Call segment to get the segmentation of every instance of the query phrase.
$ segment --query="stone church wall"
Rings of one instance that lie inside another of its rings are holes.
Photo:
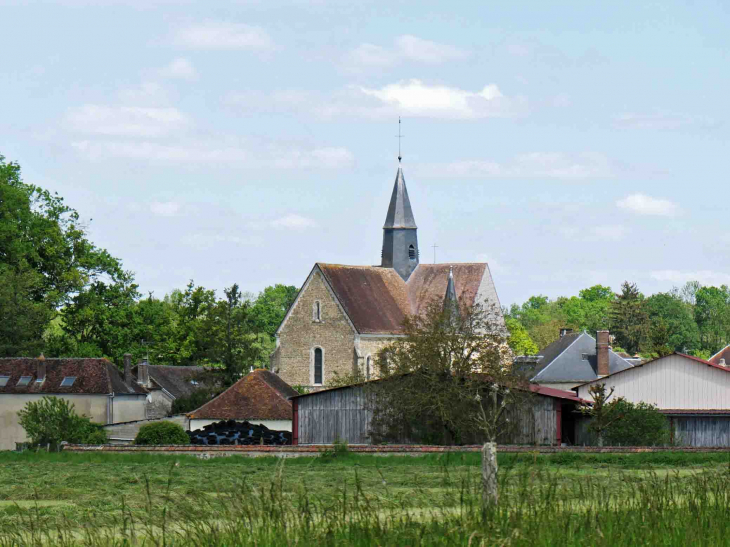
[[[377,364],[378,354],[381,350],[392,342],[395,339],[391,337],[360,337],[360,354],[363,356],[360,364],[360,373],[366,378],[366,369],[367,357],[371,355],[372,361],[373,374],[371,378],[379,376],[377,375],[378,369]]]
[[[325,386],[335,371],[342,376],[353,373],[355,359],[354,355],[355,333],[346,317],[327,287],[319,271],[315,271],[309,283],[301,294],[279,334],[279,346],[272,357],[272,368],[289,385],[313,386],[313,352],[316,347],[322,348],[324,355],[323,380]],[[314,306],[316,301],[320,302],[320,321],[314,320]]]

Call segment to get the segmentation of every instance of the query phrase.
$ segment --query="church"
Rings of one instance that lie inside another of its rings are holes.
[[[403,335],[403,321],[406,316],[424,312],[432,301],[457,298],[469,305],[478,302],[494,309],[499,323],[504,323],[495,287],[487,263],[420,264],[416,223],[409,199],[402,168],[399,164],[383,230],[382,258],[380,266],[355,266],[320,263],[315,264],[276,333],[276,348],[271,357],[271,369],[290,385],[306,386],[311,389],[323,389],[335,373],[342,376],[359,372],[366,380],[372,377],[377,353],[395,338]]]

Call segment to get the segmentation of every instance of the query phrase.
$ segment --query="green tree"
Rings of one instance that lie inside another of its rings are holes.
[[[649,337],[650,345],[649,350],[663,355],[674,351],[683,352],[693,351],[699,347],[699,330],[695,321],[692,306],[684,301],[678,293],[658,293],[646,298],[645,306],[649,320]]]
[[[35,401],[28,402],[23,409],[18,412],[19,422],[24,429],[32,444],[41,446],[50,445],[52,449],[56,449],[62,441],[77,444],[103,444],[106,440],[105,432],[96,424],[92,423],[88,417],[76,415],[74,404],[64,399],[51,396]]]
[[[290,306],[292,305],[298,293],[297,287],[278,284],[276,285],[267,287],[259,295],[253,304],[250,315],[251,327],[251,332],[264,332],[273,340],[276,332]]]
[[[622,417],[607,428],[605,432],[605,441],[610,446],[660,446],[668,444],[670,440],[670,429],[668,419],[653,405],[644,402],[632,403],[620,396],[610,403],[613,412]]]
[[[539,349],[530,337],[527,331],[518,320],[508,317],[505,320],[506,326],[509,332],[509,336],[507,342],[510,347],[516,356],[527,355],[534,355],[538,353]]]
[[[610,315],[611,330],[616,340],[616,344],[624,349],[629,353],[634,354],[640,350],[648,332],[649,324],[645,303],[644,295],[640,293],[635,283],[624,282],[621,287],[622,291],[615,300],[611,302]]]
[[[141,426],[135,439],[133,444],[140,445],[185,445],[190,444],[189,436],[181,426],[175,423],[167,421],[158,422],[147,424]]]
[[[36,299],[35,295],[43,282],[42,277],[39,273],[30,269],[26,266],[15,268],[0,264],[0,356],[4,357],[19,356],[36,356],[42,351],[44,343],[43,334],[49,323],[54,312],[51,306],[45,301]]]
[[[703,287],[698,289],[696,293],[695,316],[697,325],[700,333],[701,349],[705,349],[713,353],[722,348],[728,340],[730,331],[730,291],[727,286],[718,287]]]
[[[623,418],[620,408],[609,401],[614,392],[614,387],[607,392],[605,384],[594,384],[589,387],[589,392],[592,404],[581,407],[581,412],[591,418],[589,425],[589,430],[596,434],[598,447],[604,446],[605,435],[607,430],[616,422]]]

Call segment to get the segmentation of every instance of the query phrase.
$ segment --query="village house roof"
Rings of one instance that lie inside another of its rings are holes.
[[[403,319],[407,315],[424,313],[431,302],[442,303],[449,283],[449,273],[452,268],[456,296],[463,305],[472,305],[478,301],[499,310],[499,302],[487,263],[425,264],[418,264],[406,283],[394,269],[375,266],[352,266],[318,263],[315,267],[320,270],[357,331],[364,334],[398,334],[403,332]],[[501,319],[501,313],[496,313],[497,317]]]
[[[566,334],[542,350],[537,357],[537,363],[534,369],[529,374],[532,381],[540,383],[588,382],[597,378],[596,340],[586,332]],[[609,375],[635,366],[609,349]]]
[[[274,373],[263,369],[258,369],[248,374],[214,399],[187,415],[192,419],[233,420],[292,420],[292,406],[289,398],[299,394]]]
[[[727,345],[709,359],[710,362],[719,366],[722,359],[730,366],[730,345]]]
[[[204,367],[200,366],[182,366],[160,365],[147,365],[150,380],[159,387],[170,393],[173,397],[178,398],[191,395],[198,388],[198,384],[194,383],[195,377],[205,371]],[[138,374],[138,365],[133,371],[136,377]]]
[[[63,358],[59,359],[49,358],[40,359],[30,358],[0,358],[0,394],[147,394],[146,390],[135,382],[126,385],[117,367],[106,359],[96,358]],[[62,385],[65,378],[76,378],[70,385]],[[42,376],[42,365],[45,365],[45,376]],[[19,381],[25,377],[30,381]],[[44,378],[42,382],[38,382],[39,377]]]

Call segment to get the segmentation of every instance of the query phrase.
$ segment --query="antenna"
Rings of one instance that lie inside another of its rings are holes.
[[[399,132],[397,136],[399,140],[399,148],[398,155],[399,165],[402,159],[401,148],[401,139],[404,137],[401,133],[401,119],[399,115],[399,121],[398,119],[399,126],[398,128]]]

